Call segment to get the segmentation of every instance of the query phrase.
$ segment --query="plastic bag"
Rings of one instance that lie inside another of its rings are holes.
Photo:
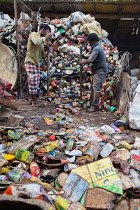
[[[131,156],[131,163],[135,169],[139,170],[140,172],[140,156],[133,154]]]
[[[103,38],[107,38],[109,34],[106,30],[102,29],[101,32],[101,37]]]
[[[136,188],[140,188],[140,173],[139,173],[133,169],[130,169],[130,175],[128,176],[132,181],[134,184]]]
[[[136,89],[136,93],[134,97],[133,101],[130,105],[129,112],[129,124],[130,128],[135,129],[136,129],[140,130],[140,111],[139,107],[140,101],[140,84],[139,84]]]
[[[86,16],[81,12],[79,11],[76,12],[72,13],[71,14],[68,18],[71,22],[77,23],[78,22],[82,22],[84,17]]]
[[[85,34],[96,33],[99,37],[101,34],[101,27],[99,22],[95,21],[91,22],[93,23],[88,23],[83,25],[82,27],[81,25],[80,31],[81,29],[84,33],[85,31]]]
[[[96,19],[93,17],[92,18],[90,14],[88,14],[86,15],[85,16],[83,19],[86,23],[90,23]]]

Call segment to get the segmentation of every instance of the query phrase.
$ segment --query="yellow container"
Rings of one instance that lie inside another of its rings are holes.
[[[115,144],[116,147],[120,149],[123,148],[128,149],[126,150],[131,150],[132,148],[132,147],[129,143],[124,140],[122,141],[121,141]]]
[[[70,205],[70,203],[64,198],[59,195],[55,198],[54,203],[54,204],[57,210],[67,210]]]
[[[132,146],[124,140],[124,141],[121,142],[121,143],[126,149],[131,150]]]
[[[7,154],[2,156],[7,160],[13,160],[15,157],[15,155]]]
[[[0,169],[0,174],[4,174],[11,169],[8,169],[10,168],[4,167]]]

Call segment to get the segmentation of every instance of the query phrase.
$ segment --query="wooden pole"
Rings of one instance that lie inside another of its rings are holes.
[[[18,67],[18,71],[19,85],[19,94],[22,98],[22,91],[21,76],[21,71],[20,58],[20,54],[19,39],[18,24],[17,9],[17,0],[14,0],[14,11],[15,19],[16,33],[16,39],[17,51],[17,55]]]
[[[83,68],[82,64],[80,64],[80,100],[82,100],[82,74]],[[82,45],[80,48],[80,60],[82,60]]]
[[[50,78],[50,47],[48,44],[48,55],[47,68],[47,96],[49,94],[49,90]]]

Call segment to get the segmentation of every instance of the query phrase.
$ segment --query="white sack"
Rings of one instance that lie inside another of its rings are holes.
[[[140,84],[139,84],[136,89],[136,93],[134,97],[133,101],[130,105],[129,110],[129,114],[128,112],[129,116],[129,124],[130,128],[135,129],[136,129],[140,130]]]

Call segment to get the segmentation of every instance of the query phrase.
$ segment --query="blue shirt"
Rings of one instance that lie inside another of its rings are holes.
[[[107,73],[108,68],[107,70],[106,57],[104,51],[101,45],[102,44],[96,43],[97,44],[93,45],[91,55],[89,56],[89,60],[91,60],[92,66],[91,64],[91,69],[92,73],[106,72]]]

